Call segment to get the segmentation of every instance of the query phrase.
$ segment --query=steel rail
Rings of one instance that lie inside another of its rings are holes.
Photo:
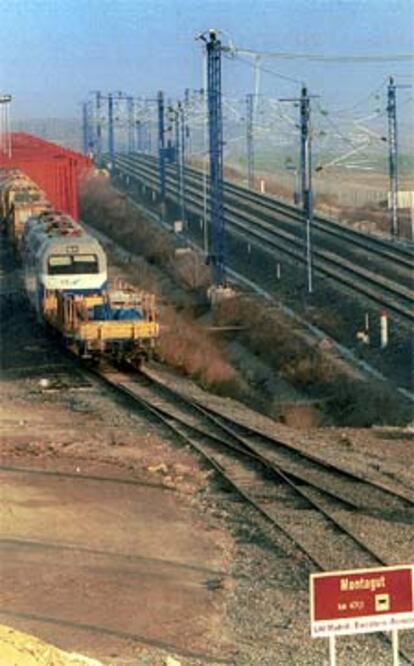
[[[231,474],[230,464],[226,467],[217,460],[213,450],[200,443],[199,438],[207,438],[215,446],[220,445],[225,449],[241,454],[253,461],[264,463],[267,468],[272,470],[286,483],[292,488],[298,488],[297,492],[306,500],[299,487],[285,474],[283,470],[265,463],[263,459],[253,451],[245,448],[245,444],[241,439],[234,436],[235,443],[230,443],[227,438],[229,428],[223,428],[224,436],[215,436],[208,428],[203,429],[194,425],[182,418],[177,412],[176,407],[171,411],[171,406],[162,405],[158,397],[147,398],[137,392],[137,386],[127,386],[121,382],[111,378],[110,374],[104,373],[99,373],[100,377],[109,385],[141,406],[156,417],[171,431],[210,462],[213,466],[230,484],[243,497],[263,515],[268,518],[292,539],[292,535],[279,523],[275,517],[270,516],[267,506],[268,502],[260,503],[238,483],[235,476]],[[324,567],[322,560],[295,539],[293,539],[297,546],[323,571]],[[378,563],[384,564],[383,560],[374,553],[370,552],[371,557]],[[177,393],[175,399],[182,401],[182,396]],[[215,424],[213,419],[208,419],[210,426]],[[196,408],[195,403],[187,403],[192,408]],[[193,434],[186,434],[186,430]]]
[[[414,303],[414,292],[396,283],[378,276],[332,253],[316,250],[314,254],[315,258],[314,265],[315,269],[336,281],[372,300],[382,307],[387,307],[411,323],[414,321],[414,310],[406,306]],[[235,213],[228,214],[226,218],[228,223],[248,242],[253,241],[269,254],[269,246],[284,252],[293,258],[303,263],[304,259],[301,241],[284,230],[277,229],[256,217],[252,226],[252,216],[247,214],[242,211],[232,208]],[[125,158],[119,156],[115,161],[121,171],[140,179],[144,178],[155,186],[157,176],[148,174],[148,167],[131,166],[123,163]],[[197,189],[187,186],[187,207],[192,209],[195,214],[200,215],[201,211],[200,194]],[[167,190],[171,198],[177,198],[174,186],[169,182]],[[401,300],[401,303],[396,301],[395,297]],[[171,181],[168,175],[166,181]]]
[[[159,395],[147,397],[143,396],[138,383],[130,381],[130,376],[125,374],[119,382],[120,374],[117,370],[111,379],[111,373],[98,371],[100,376],[107,382],[134,400],[142,401],[151,405],[151,409],[161,413],[168,420],[173,421],[190,430],[197,435],[209,439],[214,443],[231,449],[261,463],[266,467],[275,471],[301,494],[301,488],[297,483],[305,483],[343,505],[359,510],[363,508],[360,502],[353,500],[349,491],[344,491],[344,486],[335,489],[333,482],[330,488],[326,478],[318,481],[304,470],[294,469],[285,461],[276,460],[271,454],[265,455],[253,444],[236,432],[237,423],[226,417],[227,424],[222,423],[213,410],[186,396],[179,391],[154,378],[153,374],[141,369],[139,373],[158,393],[162,392],[164,399],[160,400]],[[329,471],[337,477],[338,473],[359,483],[363,482],[367,487],[374,488],[376,493],[381,492],[383,500],[387,503],[387,497],[393,496],[405,503],[398,508],[403,509],[408,504],[414,505],[414,500],[396,490],[351,472],[325,463],[319,458],[308,456],[289,444],[272,439],[272,444],[277,444],[297,455],[301,455],[308,466],[312,459],[314,467],[316,459],[320,468]],[[172,412],[170,403],[165,404],[165,393],[168,401],[179,402],[185,409],[194,411],[208,424],[206,428],[177,412],[177,403]],[[378,507],[383,503],[378,496],[374,500]],[[371,554],[384,563],[380,556],[371,551]],[[212,426],[219,432],[219,436],[210,430]],[[322,510],[318,504],[318,511]]]
[[[403,244],[395,245],[396,241],[391,242],[346,226],[329,218],[316,214],[313,218],[313,227],[319,230],[342,240],[346,239],[366,250],[369,250],[386,258],[391,259],[411,269],[414,258],[414,250]],[[226,181],[225,189],[233,193],[244,202],[249,200],[256,205],[266,209],[273,214],[282,213],[298,222],[303,222],[303,213],[301,209],[291,204],[288,204],[270,196],[249,190],[240,185]],[[200,172],[195,169],[191,169],[192,173],[200,180]]]
[[[414,249],[401,241],[389,241],[346,226],[327,217],[315,214],[313,218],[313,227],[342,240],[347,239],[354,244],[387,258],[392,259],[410,269],[413,269]],[[281,213],[298,222],[303,222],[303,213],[301,209],[271,196],[252,191],[243,186],[225,180],[225,192],[230,193],[245,201],[251,201],[254,205],[267,210],[272,214]],[[137,155],[131,159],[144,165],[151,163],[156,167],[156,160],[150,156]],[[186,165],[186,177],[190,176],[201,182],[203,174],[197,169]]]
[[[209,439],[217,446],[218,441],[228,451],[244,454],[244,458],[269,470],[292,492],[303,500],[323,518],[324,522],[317,521],[318,528],[334,538],[337,530],[342,534],[340,548],[342,554],[344,550],[344,536],[349,540],[348,547],[350,543],[362,553],[370,566],[385,565],[391,564],[374,550],[353,530],[337,516],[333,516],[323,499],[324,490],[319,493],[322,497],[315,496],[298,483],[281,469],[256,452],[228,427],[220,426],[225,435],[224,439],[211,434],[211,425],[218,426],[215,419],[211,420],[207,432],[187,423],[172,412],[154,401],[139,395],[134,391],[102,374],[100,378],[113,389],[132,400],[158,420],[171,432],[185,443],[202,455],[228,484],[261,515],[278,529],[306,555],[309,560],[321,570],[327,570],[321,554],[316,553],[298,537],[288,520],[284,522],[278,511],[272,511],[271,501],[267,498],[260,502],[248,486],[242,484],[229,467],[223,465],[214,452],[189,433]],[[167,386],[168,391],[177,399],[186,402],[191,409],[200,408],[196,401],[189,400],[179,393]],[[399,651],[409,665],[414,665],[414,655],[405,648],[400,646]],[[225,439],[230,435],[236,443],[231,444]],[[389,638],[382,633],[382,640],[389,644]],[[339,499],[340,504],[345,505],[343,501]],[[201,408],[202,414],[207,413]],[[152,375],[149,379],[154,382]],[[162,390],[166,388],[163,383]]]
[[[210,413],[212,417],[220,423],[228,423],[245,433],[239,436],[250,441],[251,436],[261,438],[267,447],[277,448],[299,457],[304,461],[304,470],[301,474],[296,468],[293,473],[300,479],[312,485],[316,485],[309,473],[318,467],[332,475],[342,475],[346,482],[350,481],[368,486],[383,493],[383,499],[385,499],[384,495],[388,495],[414,507],[414,489],[402,487],[398,488],[394,485],[383,480],[370,478],[361,472],[351,471],[344,468],[336,463],[326,460],[317,455],[305,451],[300,447],[294,445],[290,442],[271,436],[256,428],[249,425],[248,428],[234,417],[229,417],[210,405],[207,406],[198,402],[200,408]],[[348,490],[345,485],[345,491],[338,489],[334,494],[332,486],[327,484],[323,489],[327,493],[359,509],[367,508],[367,504],[362,504],[348,495]],[[318,489],[323,488],[319,484]]]

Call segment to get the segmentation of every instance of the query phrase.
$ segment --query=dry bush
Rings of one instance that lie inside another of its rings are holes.
[[[184,254],[177,253],[175,244],[170,234],[160,226],[156,227],[143,216],[134,206],[129,203],[127,196],[114,191],[108,182],[93,178],[83,184],[81,192],[81,201],[82,217],[93,226],[102,231],[118,242],[126,249],[134,253],[144,256],[148,262],[159,266],[170,275],[175,282],[188,291],[199,291],[208,287],[211,283],[211,271],[194,251],[188,251]]]
[[[107,182],[91,178],[82,188],[82,215],[85,220],[109,236],[130,251],[144,256],[147,262],[160,265],[174,275],[175,280],[191,290],[205,289],[210,282],[210,271],[196,254],[191,252],[176,256],[175,247],[168,235],[163,229],[156,229],[133,207],[129,205],[126,197],[114,191]],[[184,374],[192,377],[199,381],[203,386],[216,392],[238,398],[242,397],[248,389],[237,372],[225,359],[222,351],[204,328],[196,323],[188,314],[180,314],[171,307],[165,307],[160,314],[160,321],[162,329],[158,345],[158,354],[161,359]],[[132,266],[124,265],[125,271],[142,284],[144,266],[145,262],[141,260],[140,264]],[[154,285],[152,291],[156,290]]]
[[[134,258],[133,262],[120,259],[119,257],[115,257],[111,262],[110,271],[110,277],[113,278],[120,277],[121,272],[122,273],[121,277],[126,278],[127,281],[137,285],[142,289],[155,295],[157,300],[161,297],[161,291],[150,265],[141,257]]]
[[[176,255],[175,262],[175,273],[178,281],[185,289],[192,291],[202,291],[206,292],[208,287],[211,283],[211,271],[201,256],[195,252],[191,250],[181,255]]]
[[[289,378],[293,379],[293,365],[303,358],[304,354],[302,341],[294,332],[292,323],[284,321],[283,317],[274,311],[269,311],[267,307],[260,303],[247,298],[236,298],[225,301],[218,307],[216,320],[219,325],[236,326],[242,326],[241,335],[251,350],[264,359],[271,367],[280,372],[289,374]]]
[[[317,387],[325,384],[331,380],[334,373],[332,364],[327,361],[318,353],[313,350],[308,350],[307,352],[303,352],[284,364],[281,369],[281,373],[285,379],[296,385],[309,388],[313,386]]]
[[[383,383],[356,379],[343,372],[317,348],[310,348],[295,329],[293,324],[287,323],[283,316],[274,311],[269,311],[266,306],[246,298],[236,298],[221,303],[217,311],[217,323],[224,325],[244,325],[240,335],[247,346],[294,386],[317,399],[324,398],[329,415],[337,424],[362,427],[366,427],[376,424],[386,424],[399,425],[408,423],[412,418],[412,410]]]
[[[330,397],[330,410],[336,422],[346,426],[363,427],[369,427],[373,425],[405,425],[412,421],[412,407],[406,403],[385,384],[373,381],[357,381],[343,375],[331,381],[326,388],[327,393]]]
[[[313,308],[311,312],[311,318],[310,320],[312,324],[326,332],[330,331],[335,333],[338,338],[344,333],[347,325],[342,315],[336,312],[334,312],[325,308]]]
[[[321,421],[321,415],[319,411],[315,406],[291,403],[283,405],[282,406],[279,412],[279,420],[286,425],[296,429],[305,430],[309,430],[318,427]]]
[[[409,422],[412,412],[382,384],[354,380],[339,371],[316,349],[306,350],[304,340],[284,316],[249,298],[241,297],[223,301],[215,310],[215,322],[220,325],[241,326],[241,340],[254,352],[294,385],[312,395],[329,398],[329,413],[337,423],[362,427],[374,424],[399,424]],[[193,290],[202,287],[210,277],[199,264],[195,265],[191,256],[183,255],[177,262],[171,240],[161,229],[157,230],[130,205],[125,197],[113,191],[106,182],[90,181],[83,186],[82,201],[82,214],[85,220],[100,229],[129,250],[145,256],[149,262],[158,263],[170,268],[178,282]],[[162,313],[162,334],[159,341],[159,355],[163,360],[183,373],[196,379],[206,388],[221,394],[243,399],[248,394],[246,385],[236,371],[225,359],[223,353],[208,333],[186,314],[179,314],[172,308],[165,308]],[[141,281],[145,262],[129,269]],[[322,321],[325,314],[321,311],[316,316]]]
[[[81,213],[84,220],[110,236],[128,250],[146,257],[149,262],[160,264],[171,262],[174,255],[174,245],[167,233],[161,228],[156,230],[152,224],[134,207],[130,205],[126,196],[119,193],[112,189],[109,183],[92,177],[82,185],[81,192]]]
[[[158,348],[158,354],[160,359],[181,372],[198,380],[204,387],[235,398],[240,398],[246,393],[247,387],[235,369],[226,361],[222,352],[206,330],[195,322],[187,314],[177,313],[172,307],[164,309],[162,323],[165,328],[160,337]]]

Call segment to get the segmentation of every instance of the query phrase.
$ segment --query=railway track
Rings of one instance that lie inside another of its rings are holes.
[[[163,425],[173,435],[192,448],[208,462],[233,490],[275,527],[286,535],[316,568],[323,570],[346,569],[350,567],[372,567],[394,564],[389,543],[384,544],[384,535],[393,540],[399,534],[399,556],[409,558],[412,547],[411,529],[414,519],[414,489],[393,484],[384,479],[380,481],[325,462],[321,459],[304,453],[292,445],[246,427],[224,414],[170,386],[155,372],[147,368],[139,371],[133,369],[121,370],[108,366],[97,371],[100,378],[115,391],[121,393]],[[414,644],[406,643],[401,652],[409,663],[414,663]]]
[[[411,274],[414,257],[414,246],[406,241],[391,241],[353,229],[331,219],[315,214],[313,218],[313,228],[341,241],[350,242],[353,246],[368,250],[374,255],[396,262],[396,266],[408,268]],[[303,214],[302,209],[265,194],[261,194],[225,180],[224,188],[225,200],[243,201],[243,206],[250,203],[262,213],[268,212],[273,215],[278,214],[277,222],[282,224],[288,220],[296,223],[303,228]],[[203,174],[197,169],[186,166],[185,174],[186,180],[202,186]],[[146,155],[136,155],[132,157],[135,163],[155,167],[158,175],[158,164],[156,158]],[[176,169],[172,167],[167,167],[167,172],[176,178]],[[209,178],[206,186],[209,187]],[[387,270],[386,265],[382,269]]]
[[[138,372],[103,366],[97,373],[106,383],[145,410],[177,437],[192,447],[212,465],[231,487],[274,526],[288,536],[315,567],[325,570],[349,567],[351,562],[356,566],[374,566],[393,563],[377,541],[364,535],[368,522],[374,523],[383,534],[389,534],[393,523],[405,516],[407,521],[412,517],[414,502],[414,488],[398,487],[390,482],[370,479],[325,462],[317,457],[304,454],[285,442],[268,437],[258,430],[246,427],[198,400],[189,399],[181,392],[174,390],[149,370]],[[402,644],[401,653],[408,663],[414,664],[414,646]],[[98,632],[108,632],[104,627],[74,624],[70,627]],[[39,621],[56,624],[63,623],[52,617],[35,617]],[[122,632],[113,632],[114,636],[125,637]],[[34,350],[27,348],[30,355]]]
[[[368,238],[365,249],[360,234],[345,229],[342,255],[333,250],[332,241],[325,243],[323,249],[314,249],[314,267],[316,271],[355,293],[368,299],[381,308],[386,308],[410,325],[414,319],[414,292],[412,288],[411,249],[402,245],[397,248],[378,239]],[[290,222],[282,224],[280,211],[263,214],[263,205],[254,203],[254,210],[249,208],[249,197],[261,197],[232,185],[226,185],[225,211],[227,224],[230,232],[248,244],[254,244],[267,254],[282,252],[297,264],[305,261],[302,239]],[[137,179],[156,189],[158,185],[158,174],[156,162],[141,158],[117,156],[116,167],[123,174]],[[200,217],[203,213],[203,199],[200,176],[194,176],[193,169],[187,174],[186,197],[188,211]],[[167,194],[171,200],[178,201],[175,176],[170,168],[167,174]],[[320,235],[342,238],[342,227],[333,223],[328,226],[329,232],[321,231],[321,223],[317,222]],[[239,190],[237,206],[233,194],[228,194],[228,187]],[[299,223],[297,208],[289,211],[289,216],[296,216],[296,228]],[[314,244],[319,248],[319,241]],[[380,265],[385,267],[380,272]],[[372,264],[369,269],[364,266]],[[363,251],[365,258],[360,257]]]

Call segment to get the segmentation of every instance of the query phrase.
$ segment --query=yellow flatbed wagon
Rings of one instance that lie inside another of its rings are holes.
[[[69,294],[57,291],[46,292],[43,301],[43,318],[66,339],[67,344],[82,356],[90,356],[106,353],[120,356],[128,352],[147,354],[154,348],[159,332],[159,326],[156,321],[155,302],[154,296],[146,292],[135,290],[132,286],[118,282],[103,293],[91,296],[79,294]]]

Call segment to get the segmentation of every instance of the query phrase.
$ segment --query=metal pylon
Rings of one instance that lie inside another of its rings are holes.
[[[254,94],[247,94],[246,99],[246,130],[247,152],[247,167],[248,185],[249,189],[254,189],[255,178],[254,173],[254,135],[253,131],[254,109]]]
[[[134,98],[131,96],[127,96],[127,105],[128,127],[128,153],[133,153],[135,149],[135,128],[134,124],[135,108]]]
[[[113,102],[113,96],[111,92],[108,95],[108,150],[110,161],[113,166],[114,160],[115,151],[114,142],[114,125]]]
[[[396,86],[393,77],[390,77],[388,87],[387,103],[388,125],[389,164],[390,190],[390,212],[391,232],[392,238],[398,238],[400,231],[399,227],[398,208],[398,154],[397,131],[396,94]]]
[[[162,91],[159,91],[157,99],[158,105],[158,147],[159,169],[159,193],[161,208],[161,216],[164,217],[165,202],[166,180],[165,150],[165,134],[164,111],[164,96]]]
[[[209,134],[210,173],[210,236],[208,262],[212,265],[215,285],[223,285],[225,281],[224,244],[224,219],[223,196],[223,131],[221,85],[221,42],[217,38],[216,31],[209,31],[209,40],[206,44],[207,52],[207,79]]]
[[[82,106],[82,133],[83,153],[87,156],[89,149],[89,138],[90,132],[89,123],[88,102],[84,102]]]

